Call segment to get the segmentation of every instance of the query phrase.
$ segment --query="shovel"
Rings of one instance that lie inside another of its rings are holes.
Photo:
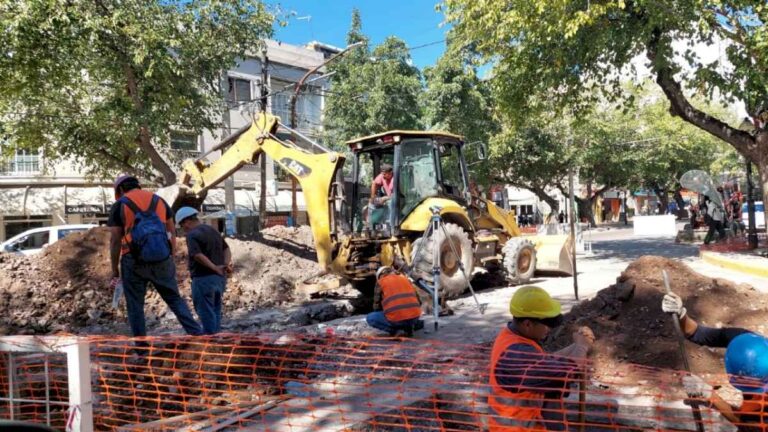
[[[672,313],[673,325],[677,334],[678,344],[680,352],[686,372],[690,373],[691,371],[685,346],[685,338],[679,321],[679,317],[677,313]],[[699,432],[704,432],[702,417],[698,402],[692,400],[691,405],[692,413],[696,426],[696,430]],[[670,286],[669,278],[666,270],[662,270],[662,274],[666,292],[668,294],[672,293]]]

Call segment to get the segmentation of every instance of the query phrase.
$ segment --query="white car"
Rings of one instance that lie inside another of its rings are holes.
[[[756,228],[760,229],[765,228],[765,212],[764,205],[763,201],[755,201],[755,222]],[[749,226],[748,213],[748,206],[745,202],[742,207],[742,221],[747,228]]]
[[[44,227],[31,229],[19,234],[0,244],[0,252],[4,252],[27,255],[33,255],[39,253],[46,247],[72,233],[86,231],[97,226],[94,224],[75,224],[71,225],[64,225]]]

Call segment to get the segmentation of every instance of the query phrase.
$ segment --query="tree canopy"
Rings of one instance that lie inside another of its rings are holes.
[[[367,36],[362,32],[362,22],[359,12],[355,9],[352,14],[352,24],[347,36],[347,44],[363,42],[362,46],[357,48],[329,65],[328,69],[335,74],[331,76],[332,89],[326,97],[324,121],[326,139],[336,146],[350,139],[389,129],[418,129],[421,125],[421,110],[418,98],[422,90],[421,74],[418,68],[412,65],[410,52],[403,41],[395,37],[389,37],[380,45],[370,49]]]
[[[260,0],[128,1],[103,0],[76,2],[60,0],[30,0],[21,2],[9,1],[0,3],[0,82],[0,116],[6,140],[21,148],[41,150],[48,160],[66,157],[76,159],[89,173],[101,175],[121,170],[137,173],[165,184],[175,183],[175,175],[164,154],[170,143],[169,130],[176,129],[195,133],[218,127],[224,107],[222,95],[222,72],[233,66],[238,59],[259,51],[259,44],[272,33],[273,16]]]
[[[757,131],[750,133],[712,112],[705,111],[691,102],[694,94],[710,100],[744,101],[753,120],[764,110],[768,91],[768,5],[762,0],[613,0],[602,2],[574,0],[446,0],[443,7],[458,36],[472,45],[485,61],[494,61],[494,87],[498,95],[499,107],[517,120],[540,108],[543,97],[552,98],[559,112],[571,111],[578,116],[604,99],[633,103],[633,94],[623,91],[622,84],[628,75],[648,72],[659,86],[670,103],[670,113],[728,143],[759,166],[764,185],[768,183],[768,133],[763,122],[756,121]],[[708,48],[723,47],[723,54],[713,59],[699,55]]]

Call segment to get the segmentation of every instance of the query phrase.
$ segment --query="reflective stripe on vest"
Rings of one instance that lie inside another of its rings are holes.
[[[497,382],[495,369],[499,361],[510,346],[517,344],[524,344],[533,346],[537,352],[544,353],[541,347],[533,341],[518,335],[504,327],[497,337],[494,344],[491,357],[490,384],[492,392],[488,399],[488,404],[492,411],[489,421],[489,431],[497,432],[545,431],[541,424],[544,393],[535,391],[522,391],[515,393],[504,390]]]
[[[130,246],[131,239],[130,232],[133,226],[135,219],[135,215],[131,209],[126,204],[121,204],[123,219],[123,229],[124,235],[121,244],[121,256],[130,252]],[[152,192],[139,189],[135,189],[126,193],[120,200],[128,199],[133,202],[139,209],[144,210],[149,209],[154,194]],[[166,207],[160,200],[157,204],[156,211],[160,219],[165,222],[167,219]]]
[[[382,293],[382,306],[383,312],[388,321],[393,322],[397,322],[417,318],[421,315],[421,309],[415,289],[408,279],[404,275],[391,274],[380,278],[378,282]]]

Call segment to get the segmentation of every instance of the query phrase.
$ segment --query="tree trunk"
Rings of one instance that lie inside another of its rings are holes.
[[[654,184],[653,187],[654,192],[659,199],[661,204],[661,208],[658,214],[668,214],[668,205],[669,201],[668,196],[666,189],[661,188],[658,184]]]
[[[537,187],[526,187],[531,191],[541,200],[549,204],[552,210],[551,214],[556,215],[560,210],[559,206],[559,202],[548,194],[543,188]]]
[[[762,191],[762,199],[764,207],[768,200],[768,154],[764,154],[759,163],[756,164],[758,169],[758,173],[760,178],[760,184]],[[764,213],[764,217],[766,224],[766,228],[768,228],[768,217],[765,211]]]

